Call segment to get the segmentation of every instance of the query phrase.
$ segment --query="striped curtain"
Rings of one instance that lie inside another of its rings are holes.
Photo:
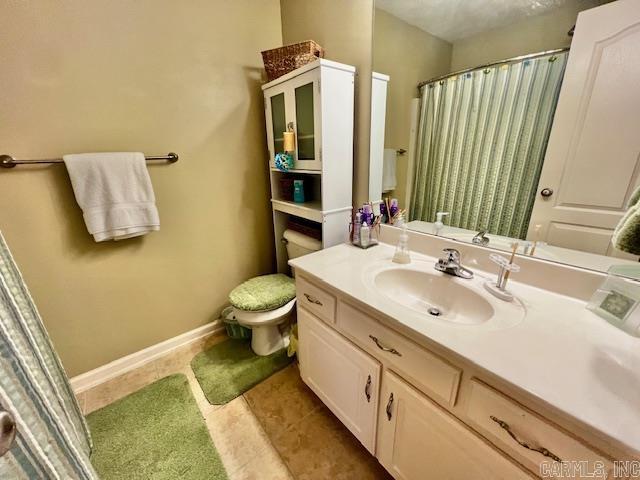
[[[89,459],[91,444],[87,427],[67,378],[24,282],[0,233],[0,409],[7,411],[14,417],[17,425],[17,434],[12,448],[0,460],[0,479],[98,479]]]
[[[424,85],[421,89],[421,105],[416,158],[409,219],[433,222],[437,211],[450,212],[449,225],[476,231],[485,230],[493,234],[525,239],[568,54],[566,52],[474,71]]]

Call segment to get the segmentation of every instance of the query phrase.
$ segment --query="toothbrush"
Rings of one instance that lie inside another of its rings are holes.
[[[530,251],[529,255],[532,256],[534,255],[539,237],[540,231],[542,227],[542,225],[541,224],[537,224],[534,229],[534,239],[532,247]]]
[[[518,242],[514,242],[511,244],[512,248],[512,252],[509,261],[508,265],[510,266],[513,264],[514,258],[518,248],[519,248],[519,244]],[[504,289],[509,278],[511,269],[507,268],[503,278],[502,285],[502,289]]]
[[[399,210],[393,218],[391,223],[394,224],[395,222],[399,217],[404,215],[406,211],[406,209],[402,209],[404,210]]]
[[[371,227],[371,232],[372,236],[374,231],[375,231],[377,235],[378,239],[380,235],[380,227],[381,219],[381,215],[377,216],[379,217],[376,217],[374,222],[372,226]],[[377,240],[376,238],[376,242],[377,244]]]
[[[385,202],[387,213],[387,223],[392,224],[393,222],[391,216],[391,212],[390,208],[389,197],[387,197],[385,198]]]

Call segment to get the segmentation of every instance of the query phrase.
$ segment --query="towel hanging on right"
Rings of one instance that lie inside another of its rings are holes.
[[[384,149],[383,162],[383,168],[382,191],[387,192],[395,189],[397,184],[396,179],[396,157],[397,153],[395,149]]]
[[[614,248],[630,254],[640,255],[640,201],[640,186],[633,193],[630,198],[627,212],[623,216],[616,227],[613,234],[612,241]]]

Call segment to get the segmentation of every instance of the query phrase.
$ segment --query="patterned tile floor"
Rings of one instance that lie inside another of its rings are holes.
[[[176,349],[163,357],[78,395],[79,401],[86,415],[167,375],[180,372],[186,375],[215,445],[222,459],[230,479],[282,480],[293,479],[306,480],[387,479],[391,478],[378,463],[307,387],[300,379],[297,365],[293,364],[272,376],[243,395],[222,406],[213,406],[208,403],[189,365],[195,354],[226,338],[224,335],[215,335]]]

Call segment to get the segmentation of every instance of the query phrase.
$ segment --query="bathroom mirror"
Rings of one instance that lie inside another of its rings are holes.
[[[397,198],[410,229],[511,252],[517,240],[517,253],[602,271],[612,268],[635,275],[640,245],[635,236],[636,221],[640,238],[640,209],[636,218],[634,193],[639,184],[640,134],[640,95],[638,91],[640,32],[627,27],[615,1],[587,0],[376,0],[374,27],[370,200],[375,204],[386,198]],[[623,229],[614,237],[614,232],[619,223]],[[437,222],[438,212],[443,212],[441,224]]]

